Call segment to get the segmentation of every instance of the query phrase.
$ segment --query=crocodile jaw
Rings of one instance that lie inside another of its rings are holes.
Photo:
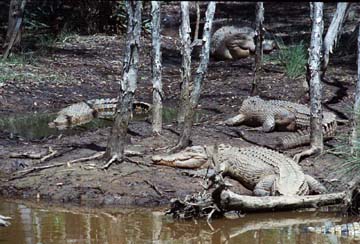
[[[205,151],[203,147],[199,146],[194,146],[192,147],[186,148],[185,150],[174,154],[166,155],[155,155],[152,157],[152,161],[156,164],[165,165],[174,167],[187,168],[198,168],[205,165],[207,161],[207,156]]]

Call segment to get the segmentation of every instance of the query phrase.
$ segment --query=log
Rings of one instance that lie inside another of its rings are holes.
[[[326,206],[345,203],[348,195],[347,192],[343,192],[326,194],[305,196],[272,196],[260,197],[248,196],[240,195],[229,190],[224,190],[219,194],[220,198],[220,204],[221,208],[227,211],[236,210],[246,212],[252,212],[275,211],[292,210],[308,208],[317,208],[322,206]]]

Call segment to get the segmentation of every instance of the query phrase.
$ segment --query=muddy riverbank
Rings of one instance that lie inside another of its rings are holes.
[[[72,35],[64,42],[59,42],[46,55],[38,56],[35,62],[25,62],[21,64],[3,64],[2,69],[9,71],[12,76],[0,84],[0,192],[1,196],[60,202],[82,203],[96,206],[113,205],[127,205],[150,206],[166,205],[172,197],[183,197],[187,194],[201,190],[200,183],[204,174],[195,170],[186,170],[154,165],[150,160],[151,156],[165,151],[160,149],[176,143],[181,129],[174,121],[175,114],[167,114],[162,135],[154,137],[151,133],[151,124],[149,118],[131,121],[129,133],[130,139],[129,149],[140,151],[141,155],[130,157],[129,161],[112,165],[107,171],[99,168],[107,162],[97,160],[68,164],[72,160],[93,155],[105,148],[111,124],[102,123],[91,126],[83,126],[70,131],[49,130],[45,125],[51,120],[51,116],[65,106],[82,100],[107,97],[116,97],[119,89],[118,81],[121,77],[122,55],[124,48],[124,37],[103,35],[85,36]],[[216,123],[236,114],[242,102],[250,93],[254,61],[252,57],[242,60],[225,62],[211,60],[206,78],[203,85],[199,108],[202,112],[193,129],[192,138],[192,145],[213,144],[215,141],[241,147],[252,144],[240,138],[236,130],[244,130],[248,127],[229,128]],[[340,119],[349,119],[352,104],[356,77],[356,65],[351,63],[331,63],[327,75],[329,83],[323,83],[323,101],[326,109],[335,111]],[[280,65],[273,62],[265,62],[265,71],[259,83],[260,96],[269,99],[280,99],[303,103],[308,102],[303,85],[304,75],[296,79],[289,79]],[[163,64],[164,106],[175,110],[178,102],[181,58],[178,48],[179,43],[177,31],[166,29],[163,34]],[[335,168],[341,168],[344,160],[333,154],[326,154],[306,159],[300,163],[304,170],[325,184],[331,192],[345,189],[349,178],[339,178],[333,174]],[[151,48],[149,38],[142,38],[141,63],[136,99],[142,101],[151,103],[152,97],[151,73],[149,56]],[[266,134],[251,131],[247,133],[253,140],[263,144],[272,144],[275,137],[286,135],[286,131]],[[344,123],[339,126],[337,137],[327,143],[326,150],[341,145],[341,139],[348,135],[349,124]],[[29,158],[29,154],[48,155],[56,151],[52,158],[42,162],[37,158]],[[251,193],[236,182],[232,181],[235,191],[245,194]],[[50,166],[60,163],[64,165],[43,170],[25,171],[34,167]],[[299,148],[283,152],[289,156],[305,148]],[[193,63],[194,71],[197,64],[196,58]],[[281,17],[279,23],[286,21]]]

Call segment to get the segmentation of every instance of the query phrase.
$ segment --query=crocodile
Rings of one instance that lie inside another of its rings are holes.
[[[224,26],[215,31],[212,36],[212,40],[211,55],[220,60],[228,60],[239,59],[248,57],[251,53],[255,52],[255,40],[254,42],[255,32],[253,28],[247,27]],[[277,46],[275,41],[270,39],[265,39],[262,43],[264,53],[267,54],[271,53]]]
[[[351,222],[353,223],[348,223],[336,225],[331,224],[326,224],[322,226],[312,227],[306,227],[305,230],[309,232],[312,232],[326,234],[332,234],[343,237],[353,237],[360,238],[360,222]]]
[[[243,27],[241,28],[233,26],[223,26],[213,33],[211,42],[212,44],[211,51],[211,55],[218,59],[223,60],[228,60],[244,58],[249,57],[250,53],[255,51],[255,41],[254,43],[255,32],[252,28],[248,27]]]
[[[84,124],[89,122],[96,118],[108,119],[112,119],[114,117],[117,105],[118,98],[105,98],[103,99],[94,99],[80,102],[76,103],[64,108],[57,113],[57,117],[51,122],[47,125],[52,128],[64,129]],[[133,106],[133,110],[136,112],[142,111],[147,112],[151,109],[151,105],[144,102],[134,101]]]
[[[252,191],[255,196],[279,195],[285,195],[289,196],[298,195],[316,194],[326,192],[325,187],[310,175],[304,174],[300,166],[290,158],[276,151],[262,147],[255,146],[240,148],[228,145],[220,144],[216,153],[214,153],[214,146],[197,146],[189,147],[182,151],[174,154],[166,155],[155,155],[151,158],[155,164],[165,165],[174,167],[189,168],[197,168],[209,165],[209,159],[214,158],[216,170],[222,174],[240,182],[243,186]]]
[[[257,96],[253,96],[244,100],[240,109],[239,114],[225,121],[226,125],[234,126],[244,124],[251,126],[261,126],[261,130],[265,132],[270,132],[276,130],[296,131],[296,133],[277,139],[277,146],[283,149],[287,149],[308,144],[310,143],[310,109],[306,105],[280,100],[264,100]],[[326,140],[334,137],[337,127],[336,115],[334,113],[323,111],[322,125],[324,138]]]

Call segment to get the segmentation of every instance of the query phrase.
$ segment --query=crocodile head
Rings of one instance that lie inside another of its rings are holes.
[[[78,102],[80,103],[73,104],[67,107],[66,107],[60,111],[55,119],[47,125],[51,128],[56,128],[61,130],[64,129],[78,125],[84,124],[89,122],[93,119],[94,119],[96,112],[91,107],[84,102]]]
[[[230,52],[234,60],[235,59],[244,58],[248,57],[251,53],[255,52],[255,45],[254,41],[253,36],[245,33],[240,33],[232,35],[226,39],[226,45]]]
[[[152,161],[156,164],[166,165],[169,166],[183,168],[198,168],[204,166],[205,166],[206,163],[208,158],[205,150],[204,147],[200,146],[191,146],[193,147],[189,147],[184,150],[180,152],[168,155],[155,155],[152,157]]]

